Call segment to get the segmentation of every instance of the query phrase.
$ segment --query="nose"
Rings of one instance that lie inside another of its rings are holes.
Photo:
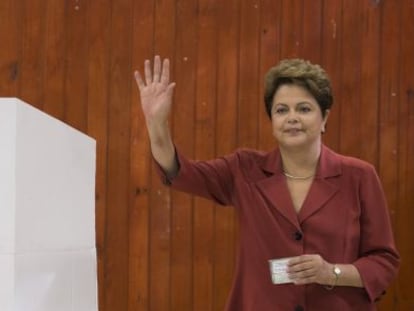
[[[287,121],[289,124],[293,124],[298,122],[297,114],[293,111],[290,111],[287,117]]]

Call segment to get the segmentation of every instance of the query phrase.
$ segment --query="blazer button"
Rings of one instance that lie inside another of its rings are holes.
[[[303,236],[301,232],[300,231],[296,231],[294,234],[294,238],[296,241],[300,241],[301,240]]]
[[[304,309],[301,305],[297,305],[294,309],[294,311],[304,311]]]

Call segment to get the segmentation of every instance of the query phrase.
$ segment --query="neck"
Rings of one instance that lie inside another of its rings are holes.
[[[302,149],[295,149],[280,147],[280,151],[282,160],[282,168],[284,173],[288,178],[295,179],[303,179],[301,180],[309,179],[314,176],[319,159],[321,150],[321,144],[317,144],[310,148]]]

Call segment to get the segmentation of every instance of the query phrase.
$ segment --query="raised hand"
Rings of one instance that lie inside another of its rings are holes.
[[[168,59],[164,59],[162,63],[160,58],[157,54],[154,59],[154,63],[153,72],[151,69],[151,62],[148,60],[145,61],[144,66],[145,79],[142,78],[141,74],[137,71],[135,71],[135,78],[140,94],[142,109],[148,125],[153,123],[158,124],[162,124],[166,122],[171,110],[173,91],[175,83],[170,83],[170,68]]]
[[[173,177],[178,171],[178,163],[175,154],[175,150],[168,124],[168,119],[170,112],[172,103],[173,91],[175,83],[169,83],[170,75],[169,60],[165,59],[162,63],[160,58],[157,54],[154,59],[153,73],[151,69],[151,64],[149,60],[145,60],[144,69],[145,79],[143,79],[139,72],[135,70],[135,78],[140,94],[142,109],[146,120],[146,124],[150,141],[151,149],[154,158],[163,169],[169,177]]]

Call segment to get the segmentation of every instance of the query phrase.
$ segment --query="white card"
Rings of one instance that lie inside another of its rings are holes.
[[[269,264],[271,277],[273,285],[274,284],[279,284],[292,283],[286,271],[288,261],[292,258],[288,257],[290,258],[285,258],[275,259],[269,260]]]

